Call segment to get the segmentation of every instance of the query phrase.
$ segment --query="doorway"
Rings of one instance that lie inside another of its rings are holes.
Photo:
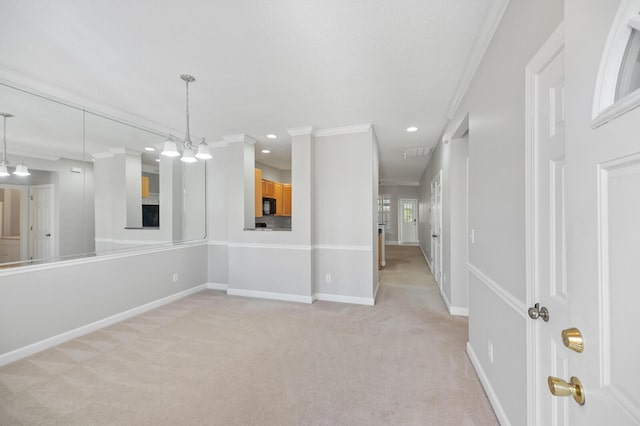
[[[399,207],[400,229],[399,231],[400,239],[399,243],[404,244],[415,244],[418,242],[417,237],[417,219],[418,215],[417,206],[417,199],[400,199],[398,203]]]

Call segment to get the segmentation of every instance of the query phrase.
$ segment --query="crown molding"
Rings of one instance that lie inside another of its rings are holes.
[[[331,128],[317,129],[315,136],[320,137],[351,134],[367,132],[372,129],[372,123],[365,123],[367,124],[354,125],[346,126]]]
[[[510,0],[493,0],[484,15],[481,27],[466,64],[447,114],[448,120],[452,119],[467,91],[474,77],[505,12]]]
[[[228,144],[231,143],[243,142],[248,143],[254,145],[256,144],[256,140],[247,134],[242,133],[240,134],[228,135],[223,137],[224,141]]]
[[[316,136],[316,130],[314,126],[304,126],[306,127],[301,127],[288,129],[286,130],[289,135],[293,137],[294,136],[302,136],[309,135]]]
[[[141,116],[107,105],[93,99],[65,89],[60,88],[11,69],[0,66],[0,84],[2,84],[58,103],[91,114],[100,116],[156,134],[165,136],[176,132],[162,124]]]

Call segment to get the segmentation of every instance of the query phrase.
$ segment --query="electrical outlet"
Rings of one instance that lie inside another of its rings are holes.
[[[172,281],[173,283],[177,283],[179,280],[179,275],[178,273],[174,273],[172,277]]]
[[[489,339],[488,344],[488,357],[490,362],[493,363],[493,346],[491,341]]]
[[[332,277],[331,274],[327,273],[326,275],[325,273],[325,280],[328,284],[329,283],[332,281]]]

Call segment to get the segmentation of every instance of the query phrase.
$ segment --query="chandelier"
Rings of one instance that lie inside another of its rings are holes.
[[[9,113],[4,113],[0,112],[0,114],[3,118],[3,157],[0,163],[0,177],[5,177],[11,175],[8,171],[8,167],[9,163],[7,159],[7,151],[6,128],[6,119],[14,116]],[[27,176],[31,175],[23,161],[17,165],[15,170],[14,170],[13,174],[17,176]]]
[[[201,141],[197,146],[191,141],[189,123],[189,83],[196,81],[193,76],[187,74],[183,74],[179,76],[186,83],[186,135],[182,145],[182,154],[181,161],[188,163],[192,163],[197,161],[197,159],[207,160],[212,158],[207,145],[203,137]],[[161,154],[168,157],[175,157],[180,156],[175,139],[171,134],[168,139],[164,144],[164,148]]]

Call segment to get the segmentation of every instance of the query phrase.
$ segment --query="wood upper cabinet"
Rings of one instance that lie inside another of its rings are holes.
[[[274,197],[276,201],[276,216],[282,216],[283,214],[283,184],[279,182],[275,182],[273,183],[274,191]]]
[[[274,186],[274,182],[269,180],[264,180],[263,178],[262,183],[262,197],[275,198]]]
[[[262,176],[262,170],[255,167],[255,217],[262,217],[262,213],[263,209],[262,206],[263,188],[262,181],[263,183]]]
[[[283,203],[282,201],[283,207],[283,216],[292,216],[292,184],[282,184]]]
[[[148,198],[149,196],[149,177],[147,176],[142,176],[141,183],[141,197],[144,198]]]

